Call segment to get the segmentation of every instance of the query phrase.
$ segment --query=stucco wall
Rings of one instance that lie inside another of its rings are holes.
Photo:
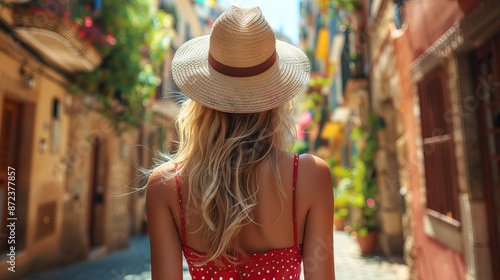
[[[138,129],[130,130],[118,137],[108,121],[95,112],[83,111],[71,116],[72,124],[70,132],[70,140],[68,158],[68,178],[65,199],[65,236],[67,236],[63,242],[63,248],[70,257],[66,258],[69,262],[79,260],[86,256],[91,248],[89,229],[90,223],[94,223],[98,229],[99,246],[104,253],[125,247],[132,232],[131,223],[135,214],[131,211],[138,196],[134,194],[127,195],[137,184],[138,169],[133,164],[138,162],[137,150],[134,145],[139,144]],[[98,160],[97,183],[103,187],[102,203],[97,204],[101,215],[90,217],[91,199],[91,188],[95,187],[93,182],[94,152],[96,139],[100,140]],[[75,106],[79,106],[77,98],[75,98]],[[75,238],[79,242],[74,242]]]
[[[16,210],[18,217],[16,234],[20,243],[24,234],[24,246],[16,247],[16,270],[20,273],[53,263],[60,257],[59,242],[62,231],[62,206],[61,199],[63,195],[65,176],[64,170],[60,168],[61,159],[65,153],[68,140],[67,133],[70,120],[64,114],[60,114],[60,130],[55,137],[51,134],[54,124],[51,116],[53,99],[57,98],[62,102],[66,95],[66,79],[59,74],[47,68],[36,59],[8,37],[4,32],[0,32],[0,105],[2,109],[5,97],[22,103],[19,165],[17,169],[16,183],[16,195],[18,199]],[[50,202],[55,203],[55,217],[38,217],[39,205]],[[44,218],[45,223],[54,223],[54,230],[41,237],[37,237],[38,218]],[[34,77],[36,86],[32,89],[28,89],[24,84],[26,76],[22,76],[21,68]],[[3,261],[0,265],[0,278],[5,279],[3,274],[7,271],[7,263]],[[51,143],[57,136],[61,148],[54,152]],[[46,150],[40,150],[40,143],[43,138],[46,144]]]
[[[462,19],[464,14],[458,2],[456,1],[436,1],[419,0],[404,4],[404,14],[408,27],[407,33],[409,46],[412,51],[412,60],[424,52],[430,46],[445,32],[455,23]]]

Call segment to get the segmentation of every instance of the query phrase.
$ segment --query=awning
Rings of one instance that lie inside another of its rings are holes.
[[[329,53],[328,62],[327,76],[329,77],[333,77],[337,74],[339,68],[340,70],[340,64],[342,52],[344,46],[345,40],[345,35],[343,34],[338,34],[334,36]]]
[[[340,140],[342,139],[343,131],[343,125],[339,123],[331,122],[326,122],[321,133],[321,138],[324,139],[329,139]]]
[[[333,64],[337,64],[340,62],[343,48],[345,43],[345,34],[338,34],[334,36],[332,44],[330,51],[329,62]]]
[[[315,56],[316,59],[325,61],[328,57],[329,47],[329,38],[330,36],[329,31],[326,27],[322,27],[318,32],[316,45]]]

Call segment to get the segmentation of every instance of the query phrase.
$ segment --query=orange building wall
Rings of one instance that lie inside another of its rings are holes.
[[[464,12],[457,1],[437,1],[420,0],[407,2],[404,7],[404,16],[408,26],[407,35],[408,33],[408,44],[412,52],[412,61],[426,50],[430,46],[454,24],[463,18]],[[469,3],[462,5],[467,9],[471,9],[473,4],[470,2],[478,2],[476,1],[461,1]]]
[[[396,58],[396,66],[399,72],[403,103],[403,112],[408,142],[408,156],[407,171],[409,175],[410,189],[409,193],[412,197],[411,204],[407,207],[411,207],[413,215],[411,228],[414,238],[415,250],[413,254],[416,267],[417,279],[433,280],[454,279],[462,279],[465,274],[465,266],[462,255],[442,245],[425,234],[423,225],[424,205],[421,200],[422,194],[420,189],[420,185],[425,182],[420,182],[419,169],[420,161],[417,156],[417,139],[421,136],[416,128],[416,123],[414,115],[414,107],[419,105],[413,101],[412,82],[409,66],[415,58],[416,51],[410,46],[411,36],[406,32],[393,41]]]

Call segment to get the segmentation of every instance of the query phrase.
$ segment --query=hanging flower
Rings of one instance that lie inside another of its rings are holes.
[[[374,208],[376,204],[374,199],[372,198],[368,198],[366,202],[367,207],[371,209],[372,208]]]
[[[88,32],[87,30],[83,29],[78,32],[78,36],[83,39],[84,38],[85,38]]]
[[[84,24],[87,28],[88,27],[92,26],[93,22],[92,24],[92,18],[90,16],[86,16],[84,19]]]
[[[106,37],[106,42],[111,45],[115,45],[117,43],[116,39],[115,39],[113,34],[108,34]]]

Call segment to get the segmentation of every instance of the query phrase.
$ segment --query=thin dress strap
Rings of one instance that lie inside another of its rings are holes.
[[[292,194],[293,200],[293,220],[294,240],[294,246],[298,246],[298,236],[297,223],[296,202],[296,193],[297,177],[298,169],[299,155],[295,153],[294,159],[293,180]]]
[[[181,227],[181,234],[182,242],[184,246],[187,246],[186,238],[185,219],[185,213],[183,205],[181,188],[180,183],[179,174],[178,176],[177,168],[178,164],[176,162],[175,165],[175,176],[177,189],[178,193],[180,209]]]

